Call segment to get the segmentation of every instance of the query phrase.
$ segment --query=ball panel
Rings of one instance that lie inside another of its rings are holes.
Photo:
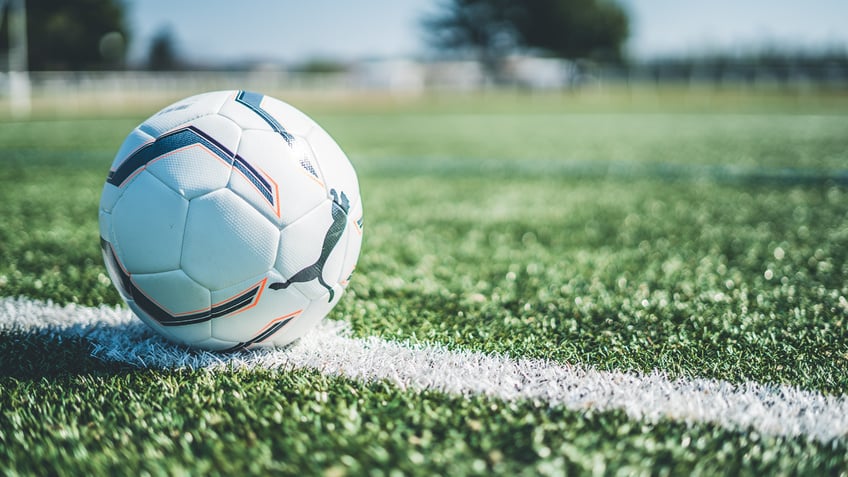
[[[150,274],[133,274],[131,278],[139,291],[169,314],[178,317],[182,315],[198,314],[208,310],[211,305],[211,294],[209,290],[195,282],[181,270]]]
[[[217,351],[224,352],[231,349],[239,344],[238,342],[234,342],[229,340],[223,340],[212,337],[204,340],[192,343],[192,346],[199,348],[204,349],[211,351]]]
[[[164,327],[164,333],[169,339],[178,343],[193,346],[197,343],[207,340],[211,337],[211,321],[200,322],[187,325],[174,326]]]
[[[363,230],[362,211],[361,200],[358,200],[351,208],[348,217],[348,221],[345,233],[345,250],[340,271],[341,274],[337,280],[346,286],[348,281],[356,266],[361,248]]]
[[[227,118],[240,125],[243,130],[256,130],[273,131],[273,127],[257,110],[252,108],[243,102],[237,100],[239,92],[232,92],[219,110],[218,114]]]
[[[346,193],[352,203],[359,197],[359,188],[355,171],[352,165],[345,154],[329,134],[317,125],[306,137],[314,155],[318,160],[319,167],[328,189],[334,188]]]
[[[180,265],[187,274],[200,284],[212,290],[222,289],[265,272],[271,268],[276,257],[280,231],[251,206],[228,189],[221,189],[191,200],[187,220],[182,248],[183,252]]]
[[[275,325],[283,327],[289,326],[288,318],[295,322],[298,316],[309,304],[309,300],[294,289],[276,289],[270,288],[270,284],[279,282],[281,278],[277,274],[272,272],[261,279],[262,290],[251,305],[232,314],[215,319],[212,323],[212,337],[246,343],[261,338],[263,333],[271,331],[270,327]],[[236,296],[246,289],[250,289],[255,283],[254,278],[224,290],[217,291],[212,295],[219,301],[225,300],[230,296]]]
[[[148,172],[143,170],[127,188],[114,207],[112,215],[113,246],[117,255],[129,273],[152,273],[177,269],[180,265],[180,259],[188,202]]]
[[[133,299],[130,291],[127,282],[125,285],[124,278],[129,275],[121,271],[123,270],[119,270],[120,264],[116,262],[114,255],[114,250],[109,242],[101,239],[101,251],[110,281],[115,287],[121,296],[125,301]]]
[[[321,272],[324,282],[322,284],[320,280],[296,283],[297,289],[313,300],[325,301],[336,298],[334,297],[327,298],[327,294],[338,284],[342,271],[342,267],[346,245],[343,231],[339,240],[329,252]]]
[[[177,150],[162,156],[147,165],[146,169],[173,190],[189,200],[196,197],[226,186],[231,172],[231,165],[205,146],[198,143]]]
[[[175,343],[185,345],[194,346],[196,342],[201,341],[208,340],[211,335],[211,325],[209,321],[176,327],[164,326],[149,316],[133,299],[126,300],[127,304],[136,316],[147,325],[161,336]]]
[[[305,138],[300,136],[293,136],[294,140],[292,144],[292,148],[294,157],[304,173],[312,180],[321,184],[322,188],[326,189],[326,184],[317,159],[312,149]]]
[[[281,273],[284,278],[289,279],[299,271],[317,262],[322,253],[323,238],[333,222],[332,217],[332,201],[325,200],[315,208],[281,230],[280,235],[279,253],[273,268]]]
[[[98,222],[99,228],[99,232],[101,239],[104,239],[109,242],[113,241],[112,236],[112,214],[101,209],[99,212]]]
[[[246,312],[257,306],[267,287],[269,277],[265,275],[257,278],[255,277],[222,290],[217,290],[212,293],[212,315],[215,322],[228,317]]]
[[[317,300],[310,302],[309,306],[297,317],[276,333],[257,346],[285,346],[300,338],[317,325],[331,311],[343,294],[344,288],[336,284],[333,301],[321,300]]]
[[[321,299],[332,290],[332,286],[336,283],[340,272],[345,244],[339,245],[347,221],[346,215],[334,201],[326,201],[299,220],[283,229],[280,234],[280,251],[274,266],[285,278],[285,286],[293,285],[306,296],[311,299]]]
[[[284,226],[300,217],[326,199],[326,192],[321,181],[306,171],[299,163],[295,155],[295,150],[285,142],[279,134],[269,131],[253,131],[244,131],[238,150],[238,162],[244,167],[235,167],[231,177],[229,187],[266,216],[270,220],[279,226]]]
[[[115,170],[124,160],[137,150],[146,144],[153,141],[154,137],[137,128],[128,135],[120,147],[111,165],[111,170]]]
[[[294,135],[305,136],[316,124],[311,118],[296,108],[278,99],[266,95],[261,102],[261,107],[271,115],[290,133]]]
[[[103,187],[100,200],[99,209],[106,212],[112,212],[114,205],[123,193],[124,189],[116,187],[115,185],[106,182]]]
[[[186,124],[201,132],[206,136],[213,139],[218,145],[231,152],[236,150],[241,139],[242,129],[240,125],[218,114],[214,114],[206,116],[200,117]]]
[[[142,321],[161,336],[173,341],[173,339],[167,329],[167,328],[161,325],[147,314],[142,308],[138,306],[134,300],[130,298],[126,298],[125,300],[128,306],[133,312]]]
[[[232,91],[218,91],[193,96],[177,102],[163,109],[144,122],[139,128],[150,136],[155,137],[200,117],[216,113],[220,110],[222,105],[236,92]]]

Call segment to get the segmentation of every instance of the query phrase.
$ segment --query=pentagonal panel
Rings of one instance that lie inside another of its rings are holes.
[[[348,158],[334,140],[319,126],[317,126],[305,137],[312,149],[317,160],[328,190],[333,189],[345,192],[353,203],[359,196],[359,188],[356,174]]]
[[[309,301],[295,289],[274,289],[272,285],[280,282],[282,278],[276,273],[271,273],[261,279],[259,294],[254,297],[250,304],[232,313],[214,320],[212,324],[212,336],[222,340],[232,340],[247,346],[264,341],[284,327],[289,326],[308,305]],[[249,293],[256,284],[252,279],[227,290],[223,290],[214,294],[218,299],[218,303],[225,303],[233,297],[242,296],[245,292]]]
[[[275,267],[285,278],[284,286],[294,286],[311,299],[318,299],[331,291],[340,274],[345,243],[340,244],[347,222],[347,215],[336,202],[326,201],[319,206],[282,230],[280,234],[280,248]]]
[[[221,107],[235,92],[229,91],[217,91],[193,96],[177,102],[163,109],[144,122],[139,128],[151,136],[156,137],[181,125],[200,117],[216,113]]]
[[[186,225],[181,266],[186,273],[200,284],[212,290],[222,289],[265,272],[274,264],[280,233],[277,228],[246,202],[227,189],[222,189],[215,192],[193,199],[190,206]]]
[[[210,308],[211,302],[210,291],[193,280],[180,270],[150,274],[134,274],[131,278],[138,290],[142,293],[160,309],[174,319],[161,320],[165,323],[171,321],[178,322],[180,317],[202,314]]]
[[[188,204],[186,200],[146,171],[141,171],[133,182],[126,186],[126,190],[113,209],[112,218],[113,245],[119,258],[129,273],[150,273],[173,270],[179,267],[182,241]]]
[[[290,147],[280,135],[270,131],[247,130],[243,132],[229,187],[254,206],[277,225],[284,226],[297,219],[326,199],[326,192],[319,178],[307,172],[300,164],[296,153],[299,149]]]

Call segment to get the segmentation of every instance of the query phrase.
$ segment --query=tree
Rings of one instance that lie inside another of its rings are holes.
[[[155,71],[166,71],[179,69],[181,64],[176,50],[174,37],[170,29],[166,27],[158,31],[151,41],[148,59],[148,69]]]
[[[37,0],[27,2],[27,19],[29,68],[33,70],[70,70],[114,68],[123,66],[128,34],[125,18],[125,5],[119,0]]]
[[[424,18],[422,23],[433,47],[440,50],[443,55],[446,50],[455,53],[469,50],[482,65],[487,72],[496,77],[499,75],[502,58],[516,46],[516,32],[510,20],[512,16],[507,10],[514,7],[510,0],[449,0],[443,4],[442,13]]]
[[[504,56],[517,50],[540,50],[558,57],[573,59],[594,59],[606,61],[619,61],[621,57],[621,47],[629,32],[628,20],[625,12],[618,5],[607,0],[447,0],[439,13],[425,18],[422,23],[434,48],[458,51],[469,51],[476,56],[486,70],[498,79]]]
[[[602,0],[526,0],[521,3],[523,8],[515,9],[512,23],[520,39],[520,43],[527,47],[542,49],[562,58],[586,58],[604,61],[620,61],[622,57],[621,48],[629,33],[628,15],[616,4]]]

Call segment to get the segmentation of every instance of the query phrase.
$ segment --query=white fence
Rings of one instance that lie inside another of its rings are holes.
[[[471,91],[492,86],[479,63],[472,61],[452,61],[422,62],[403,59],[358,62],[342,72],[314,74],[270,68],[251,71],[191,71],[169,72],[128,71],[106,72],[52,72],[0,73],[0,115],[9,110],[14,115],[25,115],[31,111],[48,114],[63,112],[113,112],[136,109],[140,105],[164,102],[197,92],[227,89],[245,89],[288,96],[300,94],[331,98],[336,95],[362,92],[399,95],[417,95],[427,91]],[[699,69],[673,70],[637,66],[625,69],[606,70],[583,66],[579,68],[574,63],[565,60],[516,56],[506,59],[503,72],[507,85],[527,90],[556,90],[579,85],[621,84],[627,86],[638,84],[679,84],[740,87],[744,88],[785,87],[808,88],[816,86],[843,88],[848,84],[848,70],[839,65],[833,66],[822,75],[808,75],[809,71],[793,70],[778,82],[771,71],[749,69],[740,77],[737,70],[705,72]],[[505,86],[502,80],[497,87]]]

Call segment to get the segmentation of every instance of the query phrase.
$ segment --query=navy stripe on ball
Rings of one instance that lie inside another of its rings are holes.
[[[240,91],[236,96],[235,101],[246,106],[259,116],[276,132],[281,135],[289,146],[293,145],[294,138],[270,113],[261,107],[261,103],[264,97],[262,94],[248,91]]]
[[[250,305],[255,299],[265,284],[264,280],[254,287],[239,295],[208,309],[191,314],[175,315],[166,310],[146,296],[131,279],[130,274],[126,272],[117,259],[111,244],[101,237],[100,242],[104,255],[119,276],[120,283],[127,295],[149,316],[163,326],[179,326],[200,323],[236,312]]]
[[[149,164],[164,155],[183,148],[195,145],[201,145],[213,153],[226,163],[232,166],[256,187],[261,194],[271,205],[275,206],[275,197],[272,185],[246,160],[229,150],[213,138],[194,126],[190,126],[167,133],[159,137],[154,141],[143,146],[130,155],[114,170],[110,171],[106,182],[120,188],[127,179]]]

